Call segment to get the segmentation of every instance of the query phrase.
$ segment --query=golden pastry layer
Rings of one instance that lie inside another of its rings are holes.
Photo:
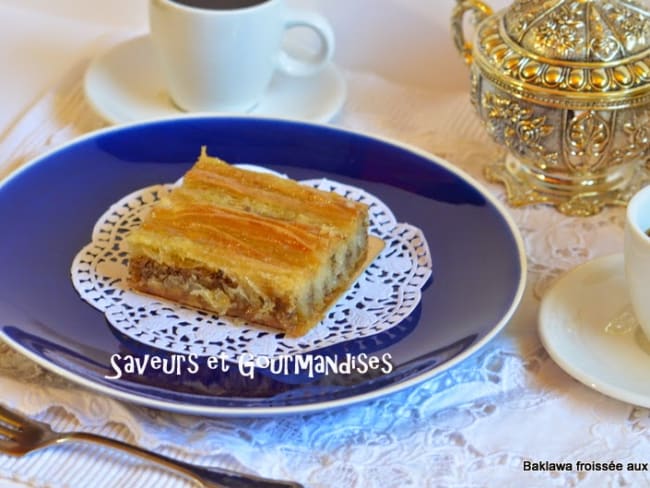
[[[348,285],[367,255],[368,206],[348,200],[337,194],[314,189],[288,179],[233,167],[217,158],[209,157],[203,149],[198,161],[183,178],[183,183],[157,204],[137,229],[127,237],[130,251],[129,280],[133,288],[192,306],[277,328],[292,336],[301,336],[322,319],[333,297]]]

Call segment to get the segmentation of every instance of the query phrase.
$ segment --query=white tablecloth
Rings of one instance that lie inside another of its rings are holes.
[[[483,349],[453,369],[419,385],[369,403],[312,415],[265,419],[207,419],[173,414],[127,404],[90,392],[48,372],[0,343],[0,401],[63,429],[72,428],[104,433],[184,459],[273,477],[297,480],[311,487],[340,487],[643,486],[650,484],[648,473],[622,471],[618,473],[523,471],[523,461],[647,462],[650,457],[650,412],[597,393],[568,376],[548,356],[537,335],[537,313],[540,297],[564,271],[592,258],[622,250],[623,209],[609,209],[592,218],[568,218],[545,206],[509,209],[524,236],[529,264],[528,286],[522,304],[507,328]],[[337,61],[349,86],[348,101],[334,124],[400,140],[436,154],[469,172],[484,184],[481,167],[499,156],[499,150],[487,137],[469,105],[467,73],[452,47],[448,25],[452,0],[317,0],[293,2],[325,12],[335,26],[338,42]],[[1,0],[0,5],[1,116],[0,176],[50,148],[103,125],[84,100],[80,78],[94,53],[124,37],[146,31],[146,5],[141,1],[86,2],[79,0]],[[159,486],[192,486],[183,480],[139,460],[92,446],[63,446],[18,459],[0,455],[0,484],[64,487]],[[489,189],[502,198],[502,187],[488,184]]]

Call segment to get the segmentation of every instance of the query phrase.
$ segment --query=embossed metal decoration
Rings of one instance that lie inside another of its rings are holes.
[[[456,45],[470,67],[472,102],[491,136],[508,149],[508,156],[502,161],[485,166],[487,179],[505,184],[509,203],[516,206],[534,203],[551,203],[567,215],[593,215],[607,205],[625,205],[633,193],[650,181],[650,10],[647,5],[635,0],[517,0],[508,8],[496,14],[481,0],[458,0],[452,16],[452,28]],[[466,42],[462,22],[467,12],[473,12],[477,23],[473,43]]]

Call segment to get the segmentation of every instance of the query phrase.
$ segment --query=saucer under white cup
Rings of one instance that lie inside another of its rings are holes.
[[[148,36],[142,36],[117,44],[94,60],[89,67],[84,78],[84,90],[89,103],[100,116],[112,124],[119,124],[165,116],[179,115],[186,113],[172,103]],[[346,84],[338,68],[331,61],[323,70],[310,77],[291,77],[278,71],[275,75],[264,99],[247,113],[255,115],[319,122],[328,122],[341,110],[346,98]]]
[[[565,275],[547,292],[542,301],[539,316],[539,331],[544,346],[555,362],[568,373],[586,385],[611,397],[642,407],[650,407],[650,345],[637,322],[632,311],[625,275],[623,253],[598,258],[575,268]]]

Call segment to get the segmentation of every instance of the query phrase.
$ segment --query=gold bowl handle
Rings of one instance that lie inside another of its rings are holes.
[[[451,22],[455,45],[459,52],[463,57],[467,65],[471,65],[473,60],[472,51],[472,44],[465,39],[463,27],[463,21],[465,13],[469,11],[473,11],[475,16],[475,22],[477,23],[488,17],[493,13],[491,8],[486,4],[479,0],[457,0],[457,3],[452,12]]]

